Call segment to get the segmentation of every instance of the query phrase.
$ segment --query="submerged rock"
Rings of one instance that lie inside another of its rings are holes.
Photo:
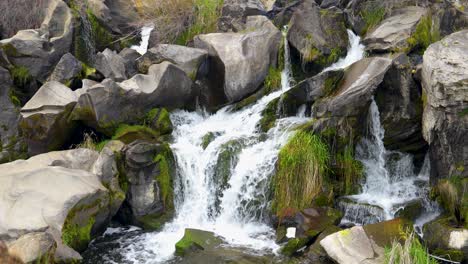
[[[176,255],[183,256],[191,252],[195,252],[201,250],[209,250],[214,248],[218,246],[222,243],[222,240],[216,236],[213,232],[211,232],[195,229],[190,229],[185,229],[184,237],[176,243],[175,247],[176,249]]]
[[[447,178],[454,175],[468,176],[468,160],[466,151],[468,126],[468,29],[453,34],[429,46],[424,55],[422,74],[423,96],[424,111],[423,116],[423,137],[429,144],[429,150],[432,167],[431,173],[434,178]]]

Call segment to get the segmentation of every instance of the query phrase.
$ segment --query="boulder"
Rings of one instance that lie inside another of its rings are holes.
[[[119,218],[124,222],[130,224],[138,225],[148,229],[157,229],[162,225],[157,221],[166,213],[170,214],[173,209],[173,191],[172,182],[174,175],[174,157],[168,145],[153,143],[137,140],[122,149],[123,157],[121,170],[125,175],[127,197],[124,204],[119,213]]]
[[[219,246],[223,241],[219,238],[212,232],[205,231],[196,229],[192,229],[186,228],[185,230],[184,237],[176,243],[175,247],[176,249],[176,255],[183,256],[191,252],[203,250],[209,250]]]
[[[425,224],[423,228],[424,240],[426,243],[428,248],[436,255],[456,261],[462,261],[463,255],[468,253],[468,229],[461,227],[454,227],[450,219],[442,217]]]
[[[409,47],[408,39],[412,36],[420,19],[427,13],[427,9],[420,7],[413,6],[400,9],[392,11],[392,16],[388,17],[380,23],[377,27],[367,34],[363,42],[366,46],[366,50],[373,52],[388,52],[404,50],[408,49]]]
[[[76,149],[67,151],[53,152],[36,156],[26,160],[20,160],[0,165],[0,171],[5,172],[0,175],[0,190],[3,195],[0,201],[0,207],[2,211],[0,215],[0,236],[9,242],[9,247],[22,252],[30,259],[42,257],[34,253],[40,254],[50,247],[46,234],[38,235],[42,240],[32,240],[36,232],[50,234],[57,245],[55,256],[55,261],[67,261],[76,260],[81,258],[77,252],[84,250],[91,239],[100,233],[109,222],[113,215],[111,208],[116,208],[118,201],[110,199],[109,191],[101,183],[99,177],[91,172],[98,155],[96,151],[85,149]],[[105,176],[117,178],[117,174]]]
[[[57,244],[52,235],[48,233],[44,232],[32,232],[34,233],[29,233],[22,236],[8,245],[8,250],[10,254],[15,256],[22,260],[25,263],[36,263],[53,261],[56,248]]]
[[[265,8],[261,0],[225,0],[223,4],[221,16],[218,20],[218,29],[224,32],[232,31],[236,32],[241,30],[245,28],[246,19],[248,16],[265,15]]]
[[[295,221],[297,224],[296,237],[315,237],[327,228],[331,226],[339,224],[341,219],[342,215],[340,211],[332,208],[326,207],[317,207],[315,208],[311,208],[305,209],[300,212],[296,214]]]
[[[138,5],[139,1],[115,0],[111,1],[99,0],[88,0],[88,7],[92,12],[94,16],[98,19],[100,23],[117,34],[122,35],[134,33],[135,29],[135,25],[139,24],[141,19],[138,13]]]
[[[136,50],[128,48],[125,48],[118,54],[124,59],[125,69],[128,77],[132,77],[137,74],[138,74],[137,64],[137,60],[141,57],[141,54],[136,51]]]
[[[41,82],[45,82],[52,71],[55,65],[65,53],[69,52],[71,48],[73,35],[73,16],[71,11],[67,4],[61,0],[50,0],[45,17],[40,29],[35,29],[21,30],[14,36],[8,39],[0,40],[0,46],[5,52],[10,62],[17,67],[24,67],[28,70],[28,74]]]
[[[287,37],[292,48],[292,52],[302,64],[302,70],[307,76],[314,75],[319,72],[325,67],[337,61],[342,55],[346,54],[348,45],[348,36],[345,24],[345,17],[343,12],[335,7],[327,9],[322,9],[312,0],[306,0],[296,9],[291,19]]]
[[[116,52],[106,48],[103,52],[99,52],[96,57],[95,66],[96,70],[103,74],[105,78],[109,78],[115,81],[123,81],[127,79],[126,64],[125,60],[118,54]]]
[[[466,134],[468,130],[468,30],[464,30],[448,36],[440,41],[429,46],[424,55],[422,75],[424,113],[423,114],[423,135],[429,146],[429,150],[432,167],[431,174],[432,178],[447,178],[454,175],[468,177],[468,162],[466,146]]]
[[[247,19],[246,27],[250,29],[243,33],[215,33],[196,36],[194,40],[195,47],[204,49],[208,51],[210,61],[207,88],[203,91],[202,102],[207,102],[206,104],[210,106],[218,106],[226,102],[235,102],[240,100],[259,89],[266,77],[270,67],[276,67],[278,59],[278,53],[281,41],[281,33],[266,17],[260,16],[250,16]],[[222,86],[225,90],[219,90]]]
[[[33,97],[26,104],[21,110],[21,116],[20,127],[28,146],[28,152],[32,155],[58,149],[69,140],[69,137],[74,128],[74,123],[70,119],[70,115],[77,102],[77,96],[71,89],[60,83],[55,81],[51,81],[43,85]]]
[[[151,65],[160,63],[164,61],[170,62],[178,66],[194,81],[197,76],[198,71],[202,64],[206,62],[208,55],[207,51],[200,49],[192,48],[183,46],[166,44],[159,44],[154,47],[148,50],[146,54],[140,57],[137,62],[139,72],[143,73],[147,73],[148,69]]]
[[[119,124],[137,124],[152,109],[156,107],[166,107],[170,109],[188,107],[195,104],[194,95],[195,94],[192,90],[192,82],[180,68],[168,62],[161,62],[163,63],[153,65],[149,68],[148,75],[139,74],[121,83],[117,83],[109,79],[105,80],[101,83],[88,88],[83,88],[76,91],[79,97],[78,103],[73,112],[73,119],[83,121],[90,126],[110,136],[112,136]]]
[[[320,240],[321,241],[326,237],[334,233],[341,231],[342,229],[336,226],[330,226],[323,230],[314,242],[307,250],[305,256],[306,254],[307,259],[311,261],[313,263],[327,263],[328,257],[326,252],[320,244]]]
[[[0,163],[2,163],[14,160],[25,152],[24,145],[18,129],[18,124],[20,119],[19,108],[19,99],[14,95],[13,84],[9,71],[1,67],[0,68],[0,140]]]
[[[68,53],[62,57],[56,66],[54,70],[47,80],[52,81],[56,81],[69,86],[73,80],[80,77],[83,68],[82,63],[75,58],[72,54]]]

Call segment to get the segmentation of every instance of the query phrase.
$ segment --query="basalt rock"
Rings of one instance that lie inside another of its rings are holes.
[[[223,4],[221,17],[218,20],[218,27],[221,31],[225,32],[232,31],[236,32],[241,30],[245,28],[246,20],[248,16],[265,15],[265,9],[262,1],[258,0],[226,0]]]
[[[82,63],[75,58],[72,54],[68,53],[62,57],[56,66],[54,70],[47,80],[52,81],[56,81],[66,85],[71,85],[73,80],[78,79],[80,76],[83,68]]]
[[[115,81],[123,81],[127,79],[126,65],[126,61],[118,54],[116,52],[109,49],[105,49],[104,51],[97,54],[96,59],[95,65],[95,69],[104,75],[104,77],[109,78]]]

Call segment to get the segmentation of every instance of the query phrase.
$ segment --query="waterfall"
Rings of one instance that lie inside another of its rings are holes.
[[[364,53],[365,47],[360,42],[360,38],[359,36],[354,34],[353,30],[348,29],[347,31],[349,42],[348,52],[346,57],[340,59],[335,63],[325,69],[324,70],[324,71],[328,71],[342,69],[346,68],[355,62],[358,61],[364,57]]]
[[[86,54],[81,54],[86,57],[84,58],[89,65],[94,65],[96,52],[95,36],[93,36],[93,32],[91,24],[88,18],[88,15],[83,11],[79,11],[80,15],[81,25],[79,37],[84,45],[85,50]]]
[[[142,55],[143,55],[146,53],[148,49],[149,41],[151,34],[154,28],[154,26],[143,26],[141,30],[141,43],[140,41],[139,45],[134,45],[130,48],[135,50]]]
[[[343,218],[342,223],[368,224],[392,219],[395,217],[395,213],[409,203],[418,200],[424,200],[428,191],[421,187],[427,184],[429,176],[429,163],[427,159],[419,174],[414,173],[413,157],[409,154],[393,151],[386,150],[383,141],[385,132],[380,122],[380,114],[376,102],[373,100],[370,106],[368,119],[369,125],[369,137],[362,140],[356,147],[356,158],[363,163],[365,171],[365,180],[362,186],[362,193],[346,197],[346,202],[341,203],[340,206],[345,213]]]
[[[301,107],[296,116],[278,119],[274,127],[266,133],[261,133],[257,127],[262,117],[262,112],[269,103],[290,89],[292,83],[288,41],[284,33],[285,57],[285,67],[282,73],[282,88],[265,96],[252,105],[234,112],[231,106],[227,106],[212,115],[204,112],[190,112],[178,110],[171,113],[171,119],[174,125],[172,149],[176,158],[177,170],[174,189],[175,199],[175,216],[173,220],[165,224],[160,232],[143,233],[118,240],[119,247],[106,257],[111,258],[118,254],[126,263],[163,263],[169,261],[174,257],[175,243],[183,237],[185,228],[195,228],[213,232],[222,237],[229,246],[247,248],[256,254],[266,254],[275,252],[279,247],[275,242],[275,231],[266,224],[266,212],[270,205],[269,183],[274,170],[279,150],[287,141],[292,134],[292,128],[307,121],[305,114],[305,107]],[[230,149],[232,158],[228,161],[227,176],[218,170],[219,158],[226,149]],[[351,54],[356,54],[355,49],[364,49],[360,46],[351,43],[345,66],[361,58]],[[216,136],[205,148],[202,147],[203,139],[209,133]]]

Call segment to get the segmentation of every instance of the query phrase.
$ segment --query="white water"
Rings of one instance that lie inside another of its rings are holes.
[[[150,35],[154,28],[154,26],[143,26],[141,30],[141,41],[139,45],[130,46],[132,47],[130,48],[135,50],[142,55],[143,55],[147,52],[149,43]]]
[[[282,89],[260,99],[255,104],[235,112],[230,111],[230,106],[224,108],[212,115],[202,112],[175,111],[170,115],[175,127],[173,134],[174,142],[171,146],[176,157],[178,174],[175,184],[175,199],[176,215],[172,222],[166,224],[160,232],[144,234],[124,244],[120,251],[124,252],[126,261],[132,263],[160,263],[172,259],[176,242],[182,238],[185,228],[195,228],[214,232],[232,246],[249,248],[258,253],[274,253],[279,247],[274,241],[274,230],[264,223],[265,212],[269,205],[268,190],[270,177],[273,172],[279,150],[287,141],[292,132],[292,128],[306,121],[303,107],[296,117],[290,117],[277,120],[276,124],[265,136],[258,132],[258,125],[261,115],[267,104],[289,89],[292,83],[288,44],[285,37],[285,68],[282,74]],[[237,157],[237,162],[233,162],[227,187],[218,196],[220,187],[215,168],[219,155],[228,142],[238,141],[243,147]],[[359,44],[351,43],[349,54],[342,65],[349,65],[359,58],[355,56],[355,49],[364,49]],[[203,138],[209,131],[218,135],[205,149],[201,147]]]
[[[364,166],[366,177],[362,187],[362,193],[346,197],[359,203],[348,207],[345,211],[345,216],[342,222],[353,222],[359,224],[393,219],[397,211],[401,209],[409,202],[425,198],[426,192],[421,185],[426,185],[429,178],[429,163],[427,158],[419,174],[414,173],[413,157],[408,154],[392,151],[387,151],[384,146],[383,140],[385,132],[380,122],[380,115],[376,102],[372,101],[369,111],[369,138],[364,139],[358,145],[356,149],[356,158],[362,162]],[[382,209],[378,211],[378,206]],[[364,214],[367,218],[363,219]]]
[[[354,34],[352,30],[348,29],[347,31],[349,40],[349,45],[347,57],[339,59],[337,62],[330,66],[325,69],[324,70],[324,71],[328,71],[342,69],[346,68],[355,62],[361,60],[364,56],[364,54],[365,46],[360,43],[360,38],[359,36]]]

